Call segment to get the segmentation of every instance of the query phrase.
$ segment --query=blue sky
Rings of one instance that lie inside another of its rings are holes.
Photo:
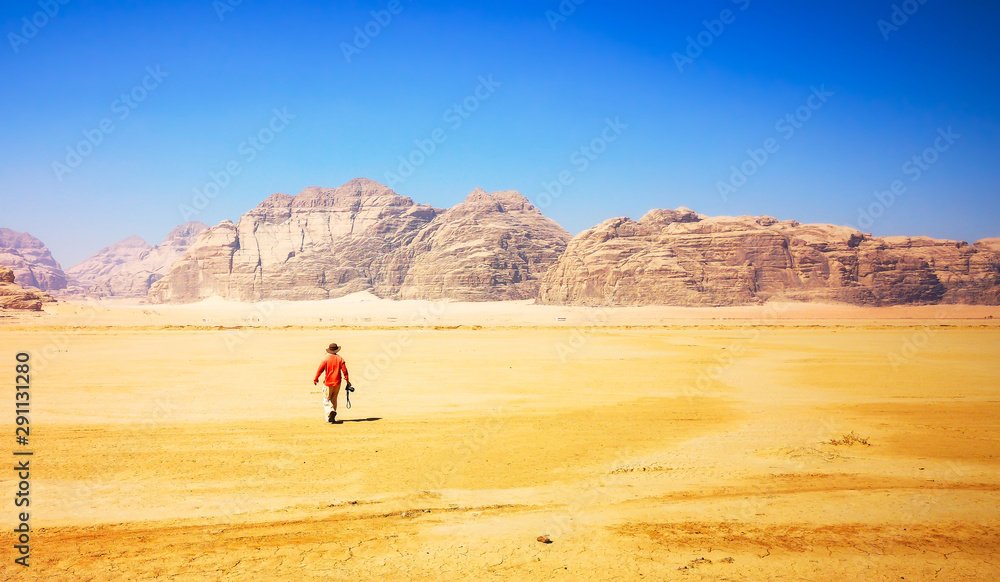
[[[475,188],[520,190],[573,234],[615,216],[640,217],[651,208],[689,207],[709,215],[768,214],[782,219],[850,225],[878,235],[924,235],[970,241],[1000,234],[999,6],[992,2],[899,1],[894,2],[767,2],[760,0],[648,3],[602,1],[458,2],[414,0],[359,2],[141,1],[6,1],[0,9],[0,182],[3,192],[0,226],[29,232],[45,241],[65,268],[134,233],[155,244],[187,217],[213,224],[238,217],[274,192],[296,193],[308,186],[337,186],[357,176],[387,182],[405,157],[420,163],[392,186],[399,193],[442,208],[456,204]],[[199,210],[195,198],[214,177],[223,187]],[[899,196],[879,202],[873,193],[890,190],[896,180]],[[560,177],[567,179],[557,198],[544,195]],[[858,218],[874,204],[878,217]],[[733,166],[753,175],[733,177]],[[377,36],[357,37],[366,27]]]

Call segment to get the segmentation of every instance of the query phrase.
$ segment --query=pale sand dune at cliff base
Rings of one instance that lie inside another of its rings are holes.
[[[214,301],[192,306],[48,305],[45,314],[0,320],[0,354],[38,353],[33,371],[32,569],[14,566],[9,548],[0,570],[3,579],[48,580],[829,580],[994,580],[1000,578],[1000,340],[993,308],[918,308],[865,311],[839,306],[794,306],[772,318],[759,307],[724,310],[589,310],[510,304],[448,304],[419,330],[387,327],[434,304],[382,302],[359,296],[316,305],[276,304],[261,327],[214,329],[263,307]],[[341,425],[325,424],[312,376],[328,342],[340,342],[358,389]],[[0,512],[0,543],[11,549],[14,511]],[[654,318],[667,319],[662,328],[591,328],[587,322],[636,325]],[[361,317],[340,330],[296,318]],[[872,446],[829,443],[853,432]],[[457,323],[530,327],[440,329]],[[0,488],[13,492],[13,474],[2,474]]]
[[[980,322],[1000,325],[1000,306],[970,305],[925,305],[882,307],[864,307],[845,304],[787,303],[726,307],[690,307],[656,306],[599,308],[576,306],[538,305],[533,300],[485,302],[466,302],[381,299],[365,290],[335,299],[316,301],[276,301],[245,303],[213,297],[194,303],[152,305],[126,299],[67,301],[45,305],[45,313],[0,312],[0,325],[38,327],[169,327],[186,326],[209,327],[416,327],[439,326],[529,326],[562,327],[689,325],[712,323],[722,325],[766,325],[796,323],[873,324],[888,323],[913,324],[920,322],[935,324]]]

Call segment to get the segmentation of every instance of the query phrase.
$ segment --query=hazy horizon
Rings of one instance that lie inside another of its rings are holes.
[[[151,239],[137,233],[129,235],[94,248],[94,250],[88,253],[82,258],[72,263],[68,263],[61,260],[57,252],[50,246],[48,247],[52,252],[54,257],[63,269],[68,269],[90,258],[100,251],[105,249],[115,244],[123,241],[131,237],[137,236],[151,246],[156,246],[161,244],[172,229],[180,226],[185,223],[180,222],[156,238]],[[286,192],[275,192],[262,197],[259,202],[261,202],[269,196],[275,194],[289,194],[294,196],[299,194],[303,190],[310,187],[335,188],[344,185],[342,184],[335,186],[308,186],[299,191],[294,193]],[[235,223],[237,223],[241,217],[241,215],[231,218],[224,218],[218,222],[214,223],[205,223],[207,226],[212,227],[226,220],[230,220]],[[602,222],[609,219],[617,218],[623,215],[617,215],[615,216],[609,216],[590,226],[592,227],[596,226]],[[184,222],[205,222],[198,216],[193,216],[190,220]],[[972,240],[966,240],[963,242],[973,243],[984,238],[996,238],[996,236],[988,236]],[[589,229],[591,227],[587,227],[579,231],[574,231],[567,229],[574,236]],[[780,220],[798,220],[793,217],[773,216]],[[635,220],[639,220],[646,212],[641,213],[641,214],[633,216],[628,216],[628,218]],[[917,233],[902,233],[902,235],[909,236],[927,236]],[[11,230],[17,231],[18,229],[0,224],[0,228],[7,228]],[[697,208],[687,207],[699,214],[705,214]],[[36,236],[32,233],[27,231],[19,231],[20,232],[25,232],[32,236]],[[685,206],[684,203],[671,209],[674,209]],[[413,200],[419,204],[425,203],[420,200]],[[856,228],[856,225],[838,225],[841,226],[851,226]],[[894,236],[892,235],[874,235],[877,236]],[[456,203],[456,204],[464,200],[464,197]],[[245,210],[248,211],[253,207],[249,207]],[[47,242],[43,239],[40,239],[43,243]],[[360,176],[354,179],[365,178]],[[762,214],[754,214],[754,216],[758,216]],[[655,209],[651,208],[647,212]],[[560,223],[560,226],[566,227]],[[865,229],[859,229],[866,232]],[[542,209],[543,214],[546,212]],[[962,240],[960,239],[951,239],[954,240]],[[398,194],[405,195],[398,192]]]

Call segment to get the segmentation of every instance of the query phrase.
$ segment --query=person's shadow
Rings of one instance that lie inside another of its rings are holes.
[[[382,417],[370,417],[372,418],[350,419],[338,419],[337,421],[338,423],[357,422],[372,422],[382,420]]]

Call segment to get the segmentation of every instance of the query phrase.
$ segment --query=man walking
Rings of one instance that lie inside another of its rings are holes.
[[[324,403],[324,410],[328,422],[336,423],[337,402],[341,386],[341,374],[346,382],[347,387],[351,386],[345,360],[341,356],[337,355],[341,348],[338,344],[334,343],[327,348],[328,356],[322,361],[314,379],[314,385],[318,384],[320,376],[325,373],[325,384],[327,388]]]

